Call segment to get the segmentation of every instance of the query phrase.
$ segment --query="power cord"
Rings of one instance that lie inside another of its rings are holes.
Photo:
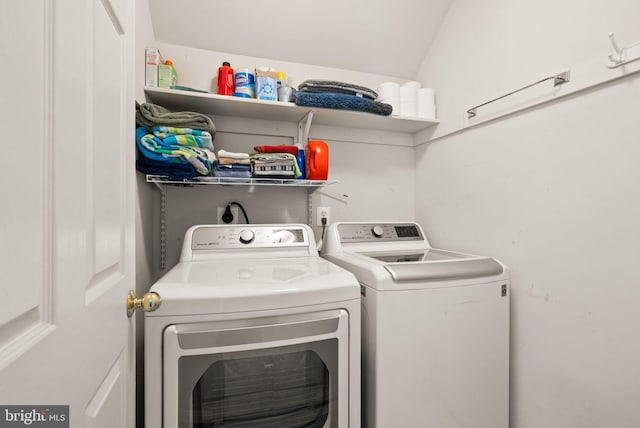
[[[324,217],[321,219],[322,227],[322,234],[321,241],[323,242],[325,234],[326,228],[327,219],[328,218]]]
[[[226,205],[225,210],[221,218],[224,223],[228,224],[232,222],[234,218],[231,210],[231,206],[234,205],[238,206],[242,212],[245,220],[246,224],[250,224],[247,214],[244,208],[240,203],[235,202],[231,202]]]
[[[316,242],[316,249],[318,253],[322,253],[322,251],[324,244],[324,239],[327,221],[326,217],[322,217],[324,218],[321,218],[322,230],[322,234],[321,239]]]

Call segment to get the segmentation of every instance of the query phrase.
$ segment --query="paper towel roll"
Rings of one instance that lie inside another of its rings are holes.
[[[416,117],[417,115],[417,105],[416,101],[402,101],[401,99],[400,106],[400,115],[404,117]]]
[[[421,83],[417,81],[407,81],[409,82],[405,82],[402,86],[406,87],[410,87],[416,90],[420,88],[421,88]]]
[[[435,101],[435,93],[433,88],[421,88],[417,91],[419,103],[420,102],[434,103]]]
[[[417,91],[415,88],[408,86],[401,86],[400,91],[400,99],[401,103],[406,102],[417,102]]]
[[[430,104],[432,105],[422,106],[418,106],[418,108],[417,117],[428,120],[435,120],[436,118],[436,108],[435,104]]]
[[[387,100],[392,99],[399,98],[400,94],[400,85],[395,82],[385,82],[380,84],[377,91],[378,95],[378,100]]]
[[[417,90],[417,117],[425,119],[435,119],[436,115],[435,104],[435,94],[433,88],[421,88]]]

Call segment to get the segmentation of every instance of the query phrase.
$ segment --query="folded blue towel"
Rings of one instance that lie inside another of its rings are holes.
[[[160,175],[179,180],[185,179],[189,179],[200,176],[200,175],[192,164],[184,162],[172,162],[160,161],[148,158],[140,153],[138,153],[138,157],[136,160],[136,169],[144,174],[156,175]]]
[[[301,106],[348,110],[366,112],[386,116],[390,115],[393,109],[391,105],[356,96],[336,93],[316,93],[296,91],[293,96],[294,103]]]
[[[213,175],[217,177],[232,177],[251,178],[251,166],[242,164],[235,164],[221,165],[217,160],[213,162]]]
[[[188,128],[183,128],[164,126],[161,125],[153,127],[152,131],[153,135],[163,140],[167,144],[189,146],[203,148],[213,152],[214,148],[211,134],[206,131]]]
[[[136,142],[140,153],[145,157],[170,164],[179,163],[189,163],[202,175],[210,175],[211,169],[211,161],[216,155],[203,149],[192,147],[168,144],[163,140],[149,133],[147,129],[143,127],[136,128]]]

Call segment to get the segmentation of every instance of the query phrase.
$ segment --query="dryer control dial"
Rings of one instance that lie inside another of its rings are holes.
[[[239,237],[239,241],[244,244],[248,244],[252,242],[254,240],[255,236],[254,232],[250,230],[244,230],[240,231]]]
[[[376,237],[379,238],[383,236],[384,231],[381,225],[374,225],[371,229],[372,234]]]

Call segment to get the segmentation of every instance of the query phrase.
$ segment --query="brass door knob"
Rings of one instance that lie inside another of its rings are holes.
[[[130,290],[127,297],[127,313],[128,317],[132,316],[136,309],[142,308],[146,312],[152,312],[158,309],[161,305],[161,299],[160,295],[154,292],[149,292],[144,294],[140,299],[136,298],[136,293],[132,290]]]

